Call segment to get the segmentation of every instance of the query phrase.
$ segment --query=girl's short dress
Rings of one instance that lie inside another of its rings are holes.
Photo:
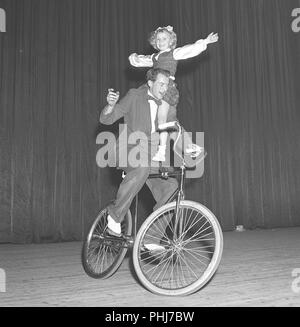
[[[167,51],[160,54],[156,60],[156,54],[152,54],[153,68],[158,68],[170,71],[171,77],[170,75],[170,80],[168,89],[166,93],[163,98],[163,100],[167,102],[170,106],[177,106],[177,105],[179,101],[179,92],[176,85],[175,81],[175,75],[177,67],[178,62],[174,59],[173,54],[173,50],[169,51]]]

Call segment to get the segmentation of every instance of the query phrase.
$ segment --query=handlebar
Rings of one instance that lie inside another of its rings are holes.
[[[207,153],[205,149],[201,148],[202,150],[198,156],[193,158],[193,154],[196,154],[196,151],[185,151],[181,149],[180,153],[177,150],[177,145],[184,132],[183,128],[178,121],[172,121],[174,122],[170,122],[163,124],[160,125],[160,130],[169,131],[178,131],[177,136],[174,142],[173,149],[173,150],[182,160],[184,166],[186,166],[186,161],[184,156],[184,152],[192,158],[194,159],[193,164],[193,166],[195,166],[202,161],[206,157]]]

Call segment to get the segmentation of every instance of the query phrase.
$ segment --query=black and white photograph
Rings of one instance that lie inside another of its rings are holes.
[[[179,323],[191,324],[199,319],[199,308],[300,307],[300,0],[0,0],[0,301],[0,307],[94,307],[102,310],[98,321],[110,325],[158,325],[173,326]]]

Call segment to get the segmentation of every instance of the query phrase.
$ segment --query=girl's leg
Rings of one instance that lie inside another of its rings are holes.
[[[160,135],[160,144],[157,152],[154,156],[152,160],[155,161],[165,161],[166,145],[168,136],[168,132],[161,132]],[[163,100],[161,105],[159,106],[158,111],[158,125],[166,123],[169,109],[169,104]]]

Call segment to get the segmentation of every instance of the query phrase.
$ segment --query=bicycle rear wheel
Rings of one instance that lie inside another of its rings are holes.
[[[205,285],[212,277],[217,269],[221,259],[223,247],[223,237],[221,228],[216,218],[212,212],[204,206],[196,202],[184,200],[180,202],[178,215],[181,222],[181,231],[174,231],[175,222],[176,202],[169,203],[157,210],[146,219],[139,231],[136,238],[133,250],[133,261],[136,273],[143,285],[153,293],[164,295],[187,295],[195,292]]]
[[[119,237],[111,237],[106,234],[105,231],[107,224],[107,210],[105,207],[98,215],[91,227],[82,248],[82,264],[85,271],[90,277],[101,279],[107,278],[113,275],[117,270],[121,264],[125,256],[128,249],[125,238]],[[131,235],[132,227],[132,218],[129,210],[121,224],[122,233],[125,235]]]

